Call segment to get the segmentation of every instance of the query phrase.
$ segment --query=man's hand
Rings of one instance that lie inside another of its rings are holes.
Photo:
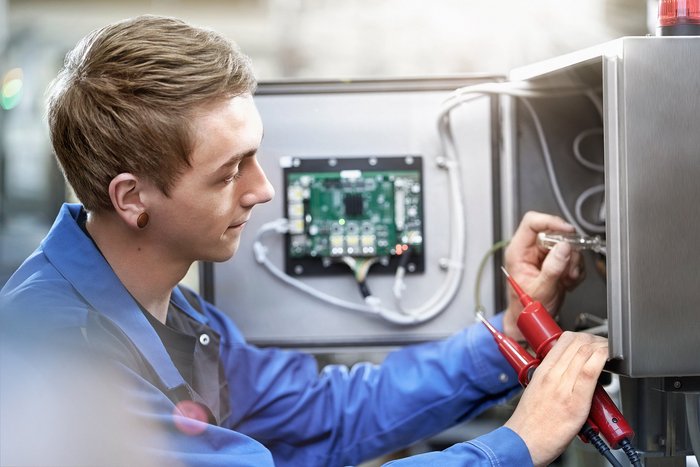
[[[542,231],[574,232],[574,227],[559,217],[535,212],[527,212],[523,218],[505,253],[505,266],[508,272],[529,295],[541,302],[549,312],[555,314],[558,310],[563,300],[565,292],[572,289],[584,279],[583,259],[579,252],[573,250],[567,243],[559,243],[549,252],[537,246],[537,234]],[[522,306],[513,291],[510,289],[508,307],[504,321],[504,330],[507,335],[517,340],[522,340],[522,336],[516,325]]]
[[[536,370],[530,383],[525,390],[515,411],[505,425],[519,435],[528,447],[534,466],[546,466],[561,454],[581,428],[588,416],[596,383],[608,356],[608,348],[606,339],[583,333],[564,332],[555,345]]]

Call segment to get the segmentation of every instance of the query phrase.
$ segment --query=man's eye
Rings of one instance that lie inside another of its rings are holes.
[[[236,180],[240,179],[241,175],[241,171],[239,168],[235,173],[231,174],[227,177],[224,180],[224,182],[228,184],[231,183]]]

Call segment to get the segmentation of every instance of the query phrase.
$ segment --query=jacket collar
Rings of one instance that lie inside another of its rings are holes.
[[[79,204],[64,204],[61,209],[49,233],[42,243],[42,248],[48,260],[92,307],[112,320],[124,331],[155,370],[166,387],[171,390],[185,383],[155,331],[141,311],[138,304],[121,282],[105,259],[91,240],[83,232],[76,221],[83,207]],[[179,289],[174,288],[170,300],[196,320],[206,323],[206,318],[191,307]]]

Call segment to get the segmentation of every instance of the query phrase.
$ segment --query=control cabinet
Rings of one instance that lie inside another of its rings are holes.
[[[557,168],[563,175],[564,192],[580,193],[585,185],[605,184],[595,201],[583,206],[589,218],[595,218],[598,212],[604,213],[607,254],[603,259],[603,281],[567,299],[570,315],[608,308],[600,316],[607,316],[612,368],[619,373],[633,377],[700,376],[700,359],[696,358],[700,328],[695,311],[700,299],[696,270],[700,260],[700,249],[694,246],[695,233],[700,227],[700,220],[694,202],[700,198],[700,133],[694,128],[700,112],[700,37],[626,37],[596,47],[513,71],[510,78],[540,88],[560,89],[567,86],[582,86],[601,96],[601,119],[597,117],[589,94],[540,100],[537,104],[548,132],[553,153],[558,153]],[[505,217],[516,218],[520,212],[540,203],[549,203],[555,208],[552,195],[530,194],[546,180],[533,181],[536,173],[522,168],[522,161],[541,152],[526,149],[538,145],[529,135],[515,130],[531,125],[526,114],[524,123],[514,126],[510,135],[516,149],[511,176],[518,181],[520,191],[503,210]],[[601,132],[590,137],[585,150],[595,162],[604,162],[605,173],[591,172],[579,167],[577,176],[566,164],[572,160],[572,142],[578,133],[597,126]],[[523,106],[515,103],[514,115],[525,115]],[[597,274],[596,267],[589,263],[588,274]]]

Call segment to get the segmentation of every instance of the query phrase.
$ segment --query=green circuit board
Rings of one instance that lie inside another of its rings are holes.
[[[423,248],[423,218],[421,170],[389,170],[343,169],[334,171],[290,171],[286,177],[286,202],[289,225],[288,257],[294,259],[309,258],[374,257],[398,257],[410,247],[413,255],[421,256]]]

